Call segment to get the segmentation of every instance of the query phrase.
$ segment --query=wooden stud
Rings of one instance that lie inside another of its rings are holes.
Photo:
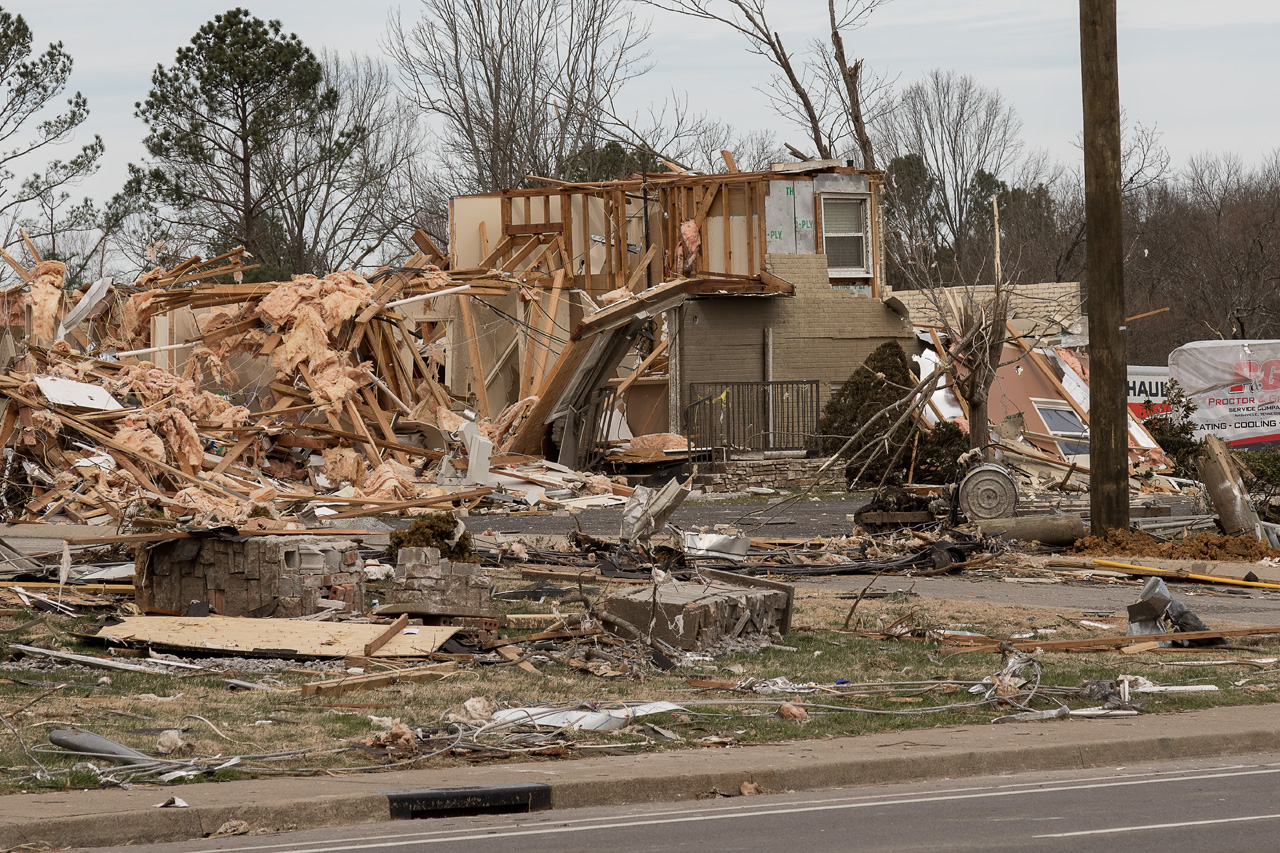
[[[399,634],[408,625],[408,614],[402,614],[383,632],[369,642],[365,644],[363,653],[366,657],[371,656],[378,650],[385,646],[388,641]]]
[[[633,372],[623,379],[616,389],[615,399],[621,398],[635,382],[668,348],[669,339],[664,339],[656,345],[650,354],[643,359]]]
[[[632,272],[630,277],[626,284],[626,289],[632,292],[637,292],[637,285],[643,281],[645,285],[642,289],[647,289],[648,284],[646,274],[657,251],[656,244],[650,246],[640,262]]]
[[[542,321],[539,338],[537,342],[539,349],[534,369],[530,381],[530,394],[536,393],[542,382],[548,357],[552,347],[552,336],[559,305],[564,287],[565,273],[563,269],[556,272],[548,306]]]
[[[732,257],[731,208],[731,190],[729,186],[723,184],[724,188],[721,194],[724,273],[733,274]]]
[[[470,304],[471,298],[468,294],[459,294],[458,305],[463,323],[474,391],[476,395],[478,412],[482,418],[490,416],[488,395],[484,382],[485,375],[481,358],[477,330]]]
[[[361,388],[361,394],[372,414],[380,430],[388,441],[396,442],[397,438],[385,413],[379,406],[375,396],[369,387]],[[409,460],[406,454],[398,451],[392,451],[393,456],[403,465],[409,465]]]

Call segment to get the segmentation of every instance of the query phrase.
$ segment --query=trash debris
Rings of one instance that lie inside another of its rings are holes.
[[[1168,632],[1199,633],[1210,632],[1208,626],[1182,602],[1173,599],[1163,579],[1151,576],[1145,583],[1138,602],[1128,607],[1129,621],[1128,633],[1132,635],[1154,635]],[[1159,640],[1158,645],[1201,646],[1226,645],[1223,637],[1204,637],[1185,640]]]

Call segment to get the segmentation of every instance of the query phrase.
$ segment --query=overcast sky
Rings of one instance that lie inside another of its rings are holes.
[[[1198,151],[1234,151],[1254,162],[1280,145],[1280,49],[1280,3],[1273,0],[1227,0],[1209,5],[1199,0],[1120,0],[1121,100],[1131,119],[1158,127],[1177,167]],[[1079,157],[1073,145],[1081,124],[1077,3],[1072,0],[893,0],[848,40],[848,49],[878,71],[905,84],[935,67],[972,75],[988,87],[998,88],[1015,107],[1024,123],[1024,141],[1071,166]],[[40,46],[60,39],[76,62],[71,86],[87,95],[91,112],[80,138],[99,133],[107,145],[102,170],[83,190],[103,199],[120,187],[127,163],[141,159],[144,127],[133,115],[135,102],[145,97],[154,66],[169,63],[202,23],[231,6],[228,2],[135,0],[0,0],[4,10],[24,14]],[[688,92],[692,106],[745,129],[773,128],[781,139],[804,147],[804,135],[776,120],[752,86],[767,77],[771,68],[722,28],[646,11],[653,19],[653,71],[632,86],[628,99],[639,109],[650,99],[661,101],[673,88]],[[278,19],[313,49],[327,48],[378,55],[388,15],[399,8],[407,19],[418,16],[415,1],[267,0],[246,5],[258,17]],[[775,24],[794,50],[801,50],[810,37],[821,36],[826,4],[818,0],[770,0]]]

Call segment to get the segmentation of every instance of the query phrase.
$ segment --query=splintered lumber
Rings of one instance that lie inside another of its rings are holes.
[[[364,656],[369,657],[394,637],[400,633],[408,625],[408,615],[404,614],[395,620],[382,634],[366,643],[364,647]]]
[[[509,661],[518,661],[515,666],[531,674],[541,677],[546,676],[532,664],[525,660],[520,660],[520,652],[510,646],[500,646],[494,650],[499,655]]]
[[[589,583],[593,585],[602,584],[620,584],[637,585],[652,584],[652,579],[641,578],[607,577],[600,574],[597,568],[585,568],[580,571],[573,571],[566,567],[559,567],[539,568],[526,565],[521,567],[520,573],[521,579],[575,583],[580,581]]]
[[[86,583],[82,584],[71,582],[64,585],[53,582],[4,582],[0,584],[0,589],[45,590],[56,590],[61,588],[69,592],[97,595],[123,594],[132,595],[135,591],[135,586],[130,584]]]
[[[326,681],[308,683],[301,686],[300,693],[302,697],[319,696],[333,696],[361,690],[374,689],[400,683],[427,683],[441,680],[458,669],[457,663],[449,662],[408,669],[352,676]]]
[[[1071,640],[1048,641],[1026,640],[1003,640],[996,643],[959,647],[956,652],[995,652],[1000,650],[1001,644],[1006,644],[1017,650],[1066,651],[1124,647],[1132,644],[1153,641],[1192,640],[1271,635],[1280,634],[1280,626],[1189,632],[1170,632],[1142,635],[1123,635]],[[948,643],[954,645],[961,644],[956,638],[949,638]]]
[[[508,646],[516,645],[527,642],[533,642],[545,640],[559,640],[572,639],[596,636],[602,633],[598,627],[584,630],[572,630],[550,631],[529,635],[514,637],[508,637],[486,643],[481,646],[482,650],[493,650]]]
[[[99,536],[67,537],[66,541],[71,545],[101,545],[164,541],[191,538],[207,538],[201,534],[182,531],[107,535]],[[308,529],[246,529],[237,531],[237,536],[270,536],[283,535],[365,537],[370,536],[370,531],[358,529],[312,528]]]
[[[9,644],[9,648],[29,655],[47,657],[68,662],[107,669],[154,674],[158,674],[158,670],[153,667],[125,663],[93,656],[82,655],[51,650],[16,643]]]
[[[1193,573],[1176,570],[1141,566],[1100,559],[1095,559],[1094,564],[1115,569],[1125,574],[1137,576],[1151,576],[1172,579],[1264,589],[1280,590],[1280,583],[1247,580],[1244,578]]]
[[[120,623],[102,628],[96,636],[101,639],[122,643],[132,642],[204,652],[217,651],[248,655],[309,658],[342,658],[362,655],[366,646],[383,637],[386,624],[324,622],[288,619],[260,619],[216,616],[193,617],[146,616],[125,618]],[[457,632],[457,628],[445,626],[424,626],[409,629],[413,634],[401,632],[391,637],[370,656],[380,658],[423,658],[435,653],[444,641]]]
[[[402,510],[411,508],[432,507],[483,497],[491,493],[494,489],[483,487],[467,491],[425,498],[418,498],[390,503],[380,503],[359,509],[349,510],[328,516],[331,519],[342,519]],[[326,496],[318,496],[318,500],[324,500]]]

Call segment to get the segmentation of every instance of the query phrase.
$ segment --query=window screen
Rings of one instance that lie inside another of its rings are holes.
[[[822,208],[823,245],[830,270],[853,271],[862,271],[866,269],[865,250],[865,201],[861,199],[833,198],[824,198]]]

